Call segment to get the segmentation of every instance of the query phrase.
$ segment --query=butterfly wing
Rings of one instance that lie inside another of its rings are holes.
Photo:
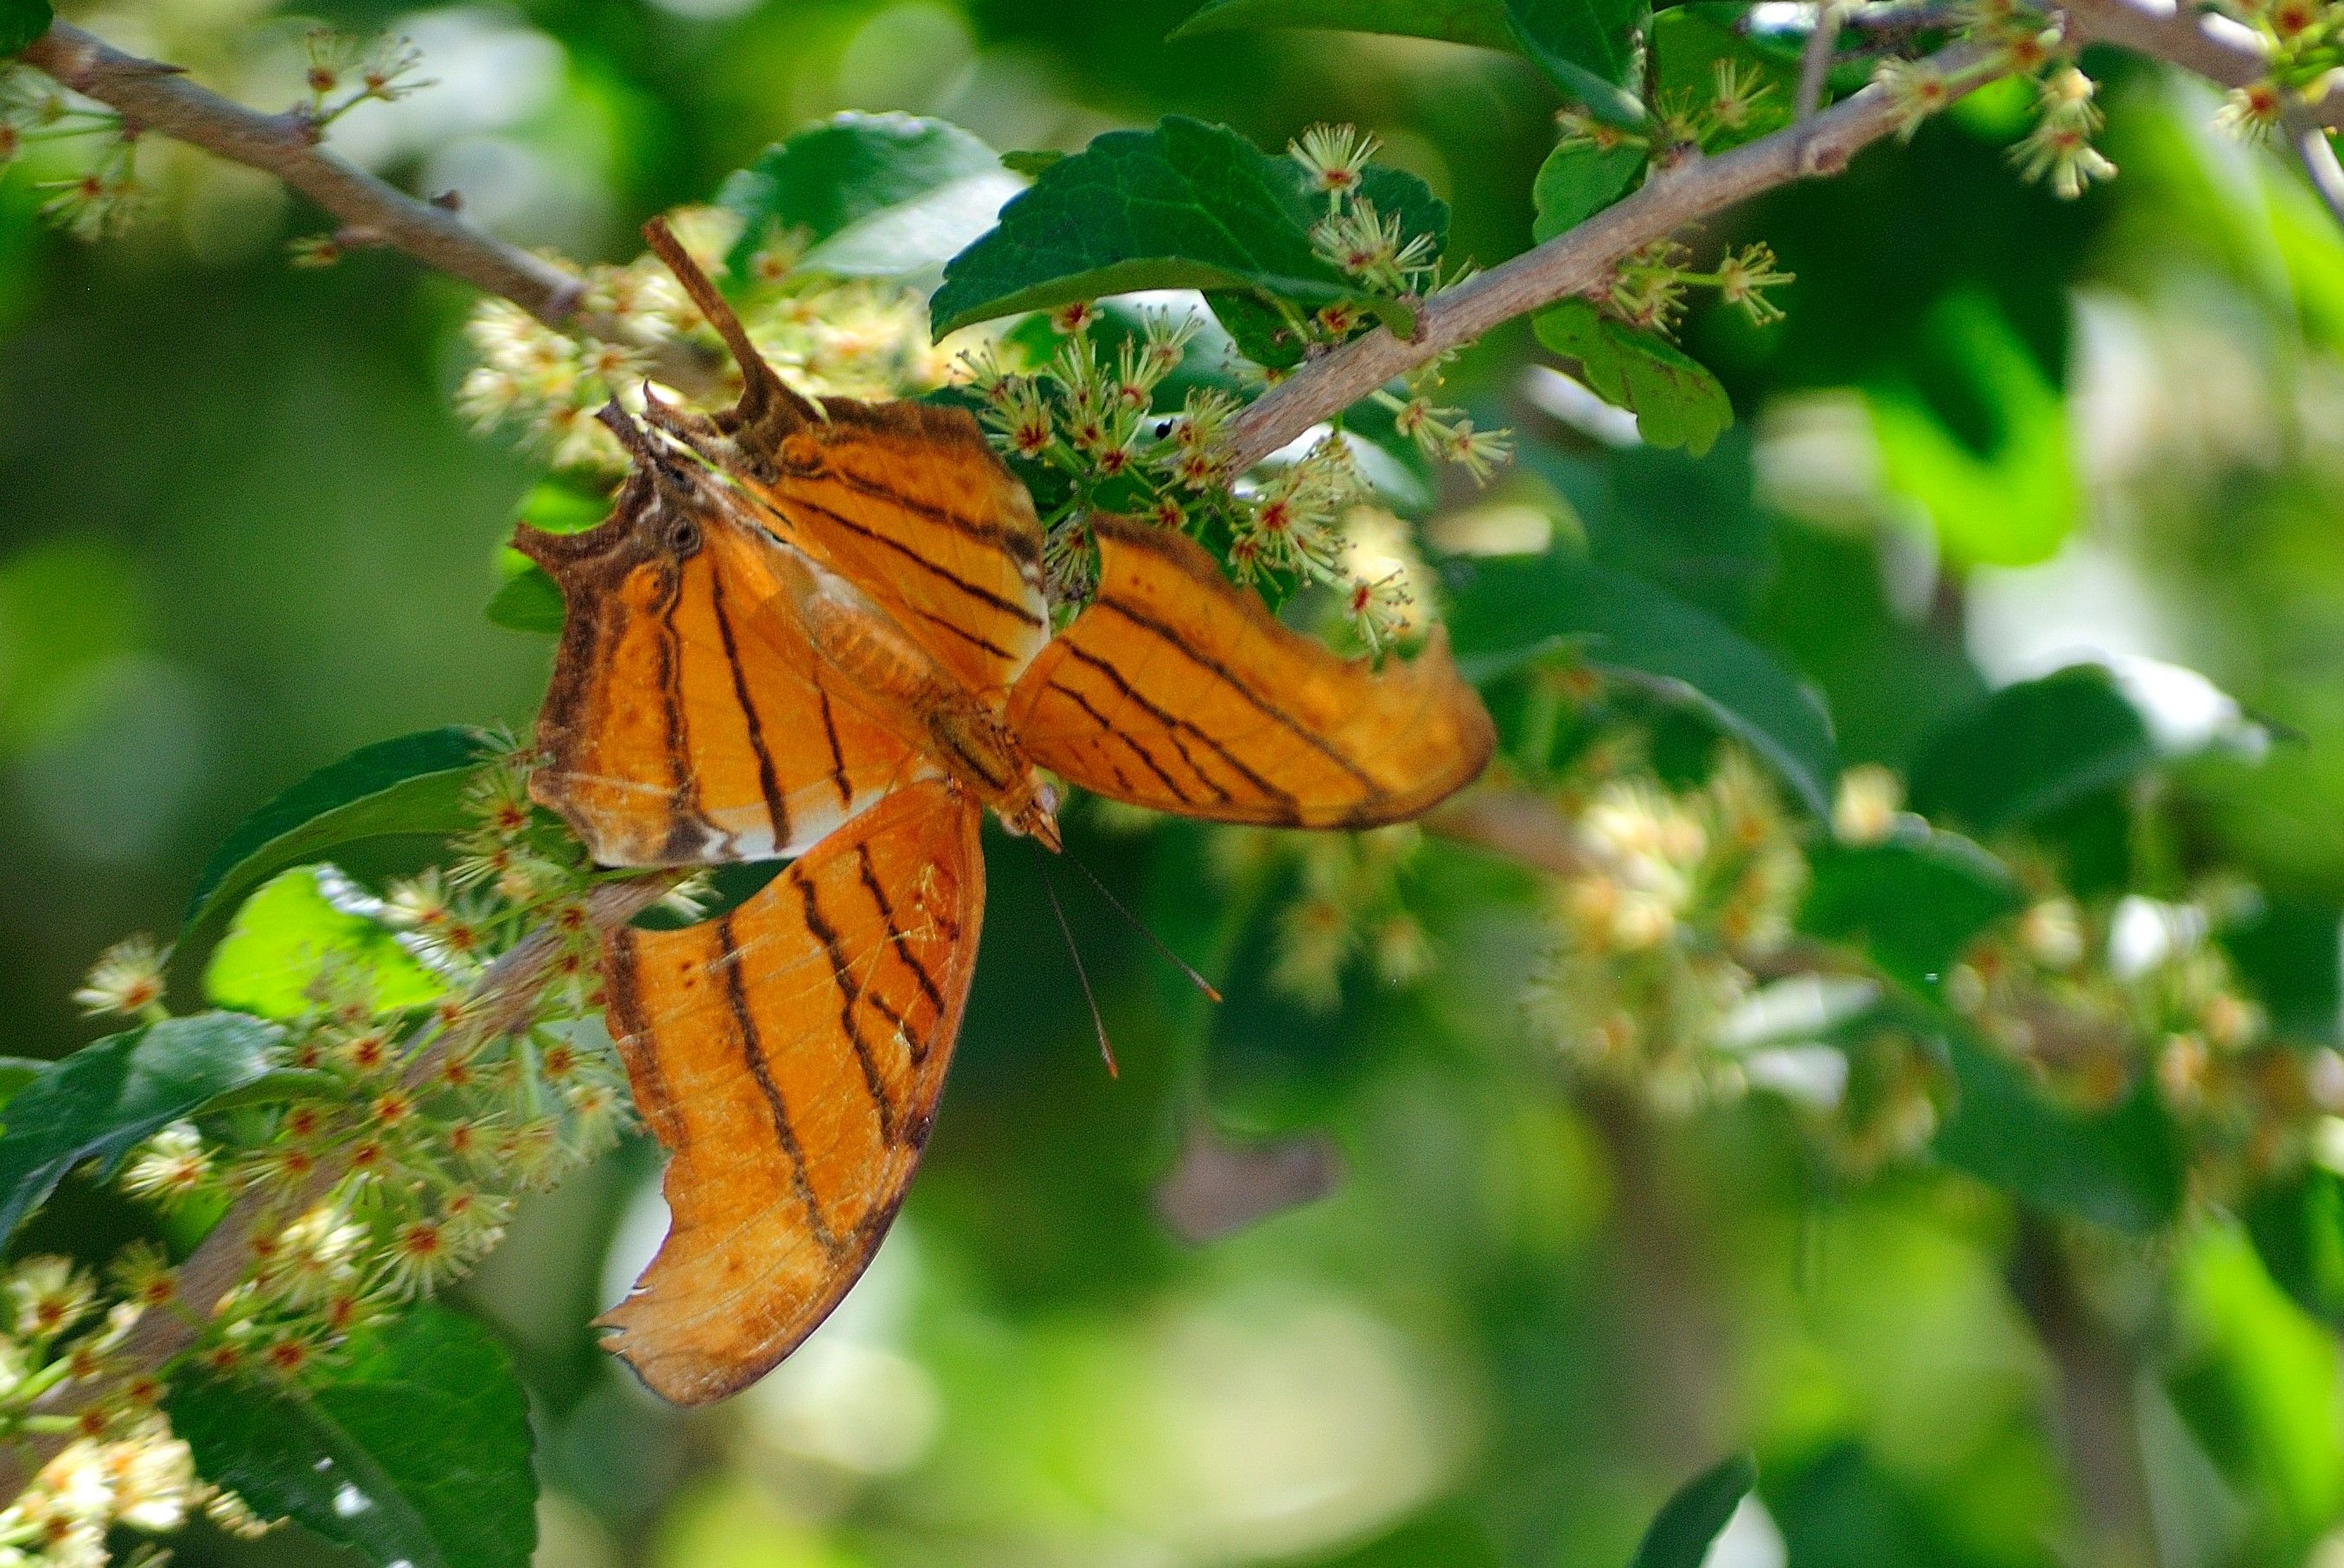
[[[1129,520],[1099,518],[1095,524],[1102,567],[1097,597],[1024,673],[1012,697],[1009,721],[1035,762],[1094,792],[1147,807],[1216,820],[1315,828],[1362,827],[1416,816],[1479,775],[1494,749],[1494,729],[1477,696],[1458,673],[1439,635],[1417,658],[1375,668],[1366,660],[1348,660],[1277,622],[1255,597],[1230,585],[1208,553],[1187,538]]]
[[[613,518],[591,531],[557,536],[522,528],[515,542],[555,578],[568,607],[552,678],[538,725],[543,761],[532,777],[532,795],[567,819],[601,864],[645,866],[765,859],[801,853],[898,782],[935,771],[894,729],[858,704],[854,692],[823,666],[778,586],[776,553],[790,547],[642,477],[631,482]],[[668,543],[687,525],[695,547],[681,552]]]
[[[825,1317],[864,1270],[898,1210],[927,1137],[973,971],[984,904],[978,807],[950,785],[929,780],[897,790],[798,860],[729,916],[669,933],[620,929],[604,944],[610,1019],[646,1121],[672,1155],[664,1183],[672,1222],[665,1243],[628,1299],[601,1321],[617,1332],[609,1342],[659,1394],[684,1404],[729,1395],[769,1370]]]
[[[1042,532],[1026,490],[993,454],[975,421],[964,411],[906,401],[864,403],[836,398],[824,400],[825,419],[803,422],[747,467],[743,484],[774,514],[773,527],[854,581],[973,692],[1003,694],[1049,638],[1049,618],[1042,590]]]

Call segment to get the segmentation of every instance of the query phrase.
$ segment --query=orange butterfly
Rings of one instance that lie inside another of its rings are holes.
[[[674,239],[655,224],[650,237],[738,358],[746,387],[735,408],[712,420],[650,400],[651,433],[608,409],[635,460],[611,517],[591,531],[561,537],[522,528],[515,543],[556,579],[567,607],[531,788],[607,865],[655,866],[798,857],[732,912],[679,931],[613,930],[602,946],[611,1019],[642,1113],[667,1150],[671,1233],[630,1297],[603,1319],[615,1348],[658,1393],[689,1404],[732,1393],[771,1368],[820,1322],[862,1272],[903,1200],[929,1131],[967,993],[983,913],[982,813],[1056,850],[1058,796],[1041,770],[1116,799],[1219,821],[1330,828],[1385,823],[1419,814],[1478,775],[1495,743],[1490,720],[1436,638],[1420,658],[1375,670],[1283,628],[1191,540],[1140,523],[1096,518],[1097,595],[1056,637],[1043,590],[1042,534],[1029,498],[965,413],[909,402],[811,401],[785,387]]]

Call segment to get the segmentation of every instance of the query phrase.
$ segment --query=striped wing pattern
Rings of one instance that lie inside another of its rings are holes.
[[[857,709],[834,675],[827,681],[805,634],[779,603],[767,551],[786,548],[737,530],[711,530],[702,547],[684,558],[628,552],[625,540],[643,531],[624,505],[611,520],[587,533],[554,537],[524,530],[518,542],[557,578],[569,603],[593,610],[568,615],[538,733],[546,760],[532,779],[535,797],[571,822],[599,862],[627,867],[763,859],[803,852],[898,782],[935,772],[904,739]]]
[[[617,1349],[656,1392],[682,1404],[720,1399],[762,1376],[820,1322],[864,1270],[900,1205],[927,1136],[973,970],[984,902],[978,807],[947,784],[930,780],[898,789],[801,859],[730,915],[676,931],[615,930],[604,944],[610,1019],[646,1121],[672,1155],[664,1181],[672,1230],[632,1295],[601,1320]]]
[[[1094,523],[1103,568],[1097,597],[1029,666],[1012,695],[1009,720],[1032,760],[1087,789],[1127,802],[1213,820],[1316,828],[1357,828],[1411,818],[1473,779],[1489,760],[1496,739],[1489,717],[1438,638],[1416,658],[1375,668],[1366,660],[1349,660],[1276,622],[1256,597],[1231,586],[1208,553],[1188,538],[1133,521],[1100,518]]]
[[[975,692],[1003,694],[1049,638],[1049,618],[1042,589],[1042,532],[1026,490],[993,454],[972,417],[960,410],[905,402],[873,404],[829,398],[824,419],[789,433],[745,487],[772,510],[774,528],[854,580],[946,668]]]

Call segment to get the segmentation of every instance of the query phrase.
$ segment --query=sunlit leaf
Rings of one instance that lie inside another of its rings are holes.
[[[2175,1407],[2229,1484],[2255,1501],[2262,1536],[2238,1555],[2240,1562],[2301,1561],[2312,1542],[2329,1529],[2344,1500],[2344,1410],[2339,1410],[2337,1345],[2331,1331],[2310,1319],[2271,1281],[2251,1248],[2233,1231],[2206,1226],[2175,1265],[2177,1314],[2166,1384]]]
[[[1541,658],[1571,649],[1599,671],[1701,712],[1769,764],[1811,811],[1826,815],[1839,769],[1829,719],[1814,698],[1767,653],[1714,618],[1652,585],[1561,552],[1537,557],[1500,557],[1473,561],[1452,594],[1449,623],[1455,648],[1470,677],[1483,681]]]
[[[359,987],[378,1009],[393,1010],[428,1003],[445,994],[446,984],[415,960],[390,930],[365,914],[337,907],[328,890],[342,894],[345,904],[366,898],[330,866],[303,866],[284,871],[246,900],[207,961],[204,980],[208,1000],[272,1018],[293,1019],[314,1007],[319,982],[332,978]]]
[[[1506,19],[1519,46],[1560,86],[1601,118],[1622,126],[1637,124],[1643,116],[1642,106],[1627,88],[1637,53],[1638,35],[1652,15],[1649,0],[1505,0]]]
[[[1756,1484],[1758,1474],[1755,1460],[1746,1453],[1732,1456],[1687,1482],[1666,1503],[1650,1524],[1630,1568],[1701,1568],[1710,1550],[1743,1501]]]
[[[1925,367],[1934,371],[1940,398],[1955,400],[1973,428],[1958,434],[1927,387],[1903,373],[1880,377],[1867,391],[1889,486],[1925,508],[1948,555],[1960,563],[2023,566],[2048,559],[2079,518],[2066,402],[1998,307],[1980,294],[1960,294],[1948,298],[1933,312],[1925,327]]]
[[[488,1332],[472,1320],[428,1303],[406,1311],[383,1331],[298,1384],[193,1372],[175,1380],[166,1404],[175,1432],[193,1449],[197,1470],[208,1481],[237,1492],[263,1516],[290,1518],[327,1540],[354,1549],[380,1568],[527,1568],[536,1543],[536,1485],[526,1402],[507,1354]]]
[[[268,802],[233,830],[199,877],[184,921],[189,930],[274,873],[352,841],[389,836],[452,834],[470,824],[460,807],[462,792],[470,771],[498,750],[492,736],[470,727],[445,727],[369,745],[308,776]]]
[[[1573,297],[1541,310],[1533,319],[1533,329],[1544,347],[1578,363],[1583,381],[1606,401],[1634,412],[1642,438],[1656,447],[1682,447],[1695,457],[1706,451],[1733,420],[1732,404],[1717,377],[1657,333],[1632,327],[1602,312],[1591,301]]]
[[[1003,207],[997,226],[951,260],[930,307],[938,335],[978,321],[1112,294],[1164,288],[1241,291],[1310,311],[1339,300],[1356,301],[1400,330],[1412,329],[1414,310],[1402,301],[1371,296],[1314,251],[1308,231],[1318,217],[1298,164],[1265,152],[1232,129],[1172,116],[1150,131],[1111,131],[1043,171],[1032,187]],[[1365,188],[1382,210],[1401,212],[1409,233],[1445,230],[1447,210],[1413,177],[1388,171]]]
[[[104,1039],[40,1069],[8,1099],[0,1134],[0,1239],[9,1235],[73,1166],[88,1158],[113,1162],[160,1128],[260,1079],[270,1070],[279,1030],[272,1024],[240,1013],[213,1012],[170,1020]]]
[[[847,113],[776,143],[724,182],[717,201],[743,218],[743,229],[727,262],[735,278],[744,277],[757,251],[782,236],[800,236],[807,246],[794,264],[801,269],[843,276],[901,276],[939,266],[990,227],[999,208],[1024,184],[980,138],[947,122],[908,115]]]
[[[2271,1278],[2308,1312],[2333,1322],[2344,1322],[2344,1179],[2323,1165],[2309,1164],[2281,1180],[2267,1182],[2249,1195],[2240,1208],[2240,1220]]]

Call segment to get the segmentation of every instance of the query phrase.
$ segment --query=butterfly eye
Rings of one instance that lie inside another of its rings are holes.
[[[691,555],[698,549],[701,542],[701,532],[695,521],[689,518],[680,518],[672,524],[667,533],[667,543],[672,552],[680,557]]]

